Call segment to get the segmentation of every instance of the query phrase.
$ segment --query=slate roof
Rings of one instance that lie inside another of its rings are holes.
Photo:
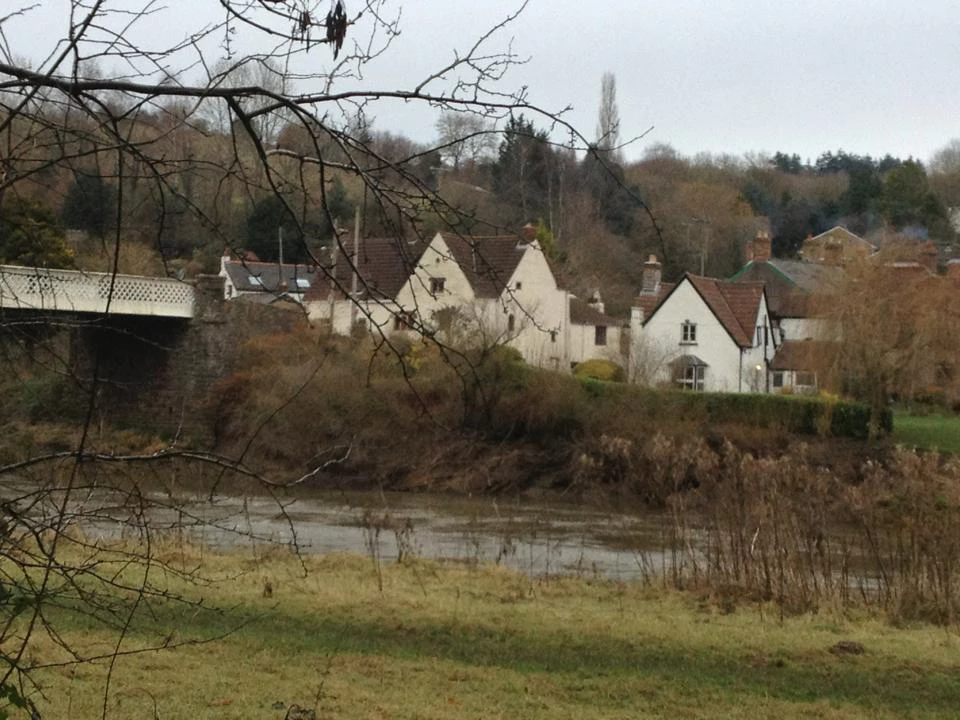
[[[841,267],[793,260],[772,259],[767,261],[750,261],[743,268],[730,278],[730,282],[763,282],[766,287],[768,304],[772,314],[777,317],[807,317],[809,312],[809,295],[816,293],[829,293],[840,286],[844,272]]]
[[[358,296],[392,300],[396,297],[415,269],[426,248],[426,243],[418,241],[412,243],[396,238],[362,238],[359,242],[356,263],[358,278]],[[350,293],[353,281],[354,268],[351,262],[352,242],[342,241],[342,246],[337,255],[335,270],[335,291],[339,294]],[[321,271],[317,281],[304,298],[309,301],[329,299],[331,284],[328,274],[333,268],[327,264],[325,271]]]
[[[571,324],[596,326],[620,326],[625,324],[624,320],[617,319],[613,317],[600,312],[586,302],[576,297],[571,297],[570,302],[570,320]]]
[[[448,233],[440,233],[454,259],[465,274],[477,297],[490,298],[499,298],[524,255],[526,247],[518,236],[509,236],[466,237]]]
[[[304,283],[308,283],[311,288],[316,282],[316,269],[310,266],[298,264],[285,264],[257,262],[238,260],[223,260],[223,267],[238,292],[258,292],[275,294],[282,291],[293,293],[306,293],[309,287],[303,287]],[[286,287],[280,288],[284,283]]]

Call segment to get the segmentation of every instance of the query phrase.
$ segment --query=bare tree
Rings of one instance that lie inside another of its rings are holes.
[[[448,111],[441,114],[436,125],[442,154],[455,171],[460,169],[462,162],[475,164],[492,157],[497,141],[492,124],[483,117],[478,114]]]
[[[393,102],[417,103],[469,121],[440,142],[448,149],[461,143],[466,157],[478,159],[488,152],[489,124],[521,111],[564,129],[584,147],[585,139],[558,116],[529,103],[525,89],[505,88],[505,74],[518,57],[492,47],[495,38],[517,15],[492,20],[473,45],[426,74],[398,79],[394,87],[377,87],[364,80],[364,68],[389,54],[402,25],[386,0],[365,0],[348,16],[324,12],[319,2],[292,0],[219,0],[219,16],[182,14],[182,2],[164,7],[152,0],[69,0],[63,35],[51,36],[43,25],[47,0],[16,0],[0,13],[0,141],[3,147],[0,197],[59,198],[75,172],[93,168],[117,192],[116,215],[105,242],[116,260],[135,229],[160,244],[175,213],[192,217],[191,231],[204,232],[208,246],[241,250],[238,219],[260,198],[278,196],[313,264],[337,285],[326,258],[312,255],[317,214],[336,227],[327,193],[340,181],[363,199],[365,215],[401,243],[420,236],[427,215],[453,229],[460,226],[459,210],[440,197],[423,175],[424,159],[438,148],[411,147],[384,153],[359,118],[374,117]],[[31,450],[0,465],[0,478],[10,481],[0,503],[0,557],[5,561],[0,596],[0,696],[23,709],[34,705],[30,643],[42,632],[63,650],[55,662],[70,665],[102,657],[71,645],[59,628],[65,605],[116,632],[116,642],[107,659],[128,651],[123,642],[133,617],[153,597],[174,601],[152,582],[154,567],[193,578],[196,572],[158,558],[154,548],[160,533],[176,533],[207,520],[185,507],[175,494],[151,491],[142,480],[184,472],[207,478],[212,489],[228,475],[255,480],[269,490],[306,481],[343,455],[329,448],[313,454],[312,467],[296,478],[270,478],[248,466],[243,451],[232,458],[178,444],[141,454],[98,448],[99,358],[90,383],[75,379],[78,428],[65,449]],[[16,333],[17,321],[4,322],[4,348],[11,367],[39,356],[33,339]],[[88,537],[105,522],[132,542],[114,553]],[[52,346],[44,356],[53,371],[70,378],[70,362]],[[340,262],[350,262],[349,240],[335,233],[324,242],[336,245]],[[162,633],[136,647],[159,649],[177,644]],[[53,326],[49,317],[31,321],[41,336]],[[110,695],[109,676],[103,691],[105,717]]]
[[[616,86],[615,75],[610,72],[605,72],[602,77],[601,88],[601,98],[597,128],[597,139],[596,143],[598,150],[604,152],[611,161],[619,161],[620,149],[620,120],[616,97]]]

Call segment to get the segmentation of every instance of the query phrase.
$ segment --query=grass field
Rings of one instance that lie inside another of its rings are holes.
[[[577,718],[954,718],[960,703],[960,639],[955,630],[923,626],[898,629],[876,619],[811,615],[781,620],[773,608],[746,603],[724,614],[708,597],[580,578],[535,581],[499,568],[474,568],[419,561],[377,569],[369,557],[307,558],[305,576],[297,560],[284,556],[258,561],[209,554],[201,559],[211,583],[188,585],[168,574],[171,589],[205,601],[196,607],[160,601],[139,604],[135,620],[119,648],[122,654],[163,638],[176,648],[120,656],[111,667],[108,661],[36,670],[43,692],[33,697],[44,717],[109,718],[282,718],[291,703],[316,709],[319,718]],[[88,653],[111,653],[118,638],[72,615],[54,613],[70,641]],[[57,645],[38,631],[28,659],[40,665],[67,659]],[[841,639],[864,644],[864,655],[835,656],[828,650]],[[184,558],[185,568],[202,562],[198,556]],[[213,643],[192,642],[227,634]]]
[[[893,438],[897,443],[922,449],[937,450],[943,452],[960,453],[960,416],[948,416],[932,414],[923,416],[899,414],[894,417],[894,427]]]

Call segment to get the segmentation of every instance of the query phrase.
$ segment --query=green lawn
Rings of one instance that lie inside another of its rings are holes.
[[[912,447],[954,453],[960,453],[960,416],[951,415],[947,416],[934,414],[922,416],[897,414],[894,419],[894,427],[893,438],[895,442]]]
[[[237,558],[205,556],[202,563],[215,582],[189,587],[170,576],[171,590],[205,598],[203,605],[190,608],[156,601],[140,609],[119,650],[127,652],[166,635],[172,645],[227,634],[216,642],[119,657],[105,695],[108,663],[55,666],[35,673],[43,692],[34,696],[43,717],[100,717],[105,707],[113,718],[281,719],[291,703],[318,708],[317,717],[414,719],[509,718],[598,720],[612,718],[955,718],[960,702],[959,639],[955,630],[925,626],[895,628],[879,620],[826,613],[781,619],[775,609],[748,602],[725,614],[707,597],[619,583],[573,578],[538,581],[498,568],[473,568],[428,562],[383,566],[379,576],[370,558],[307,558],[305,569],[287,557],[254,564]],[[63,618],[67,639],[90,654],[116,649],[114,637],[91,625]],[[69,660],[58,646],[39,631],[28,655],[38,665]],[[864,655],[835,656],[829,649],[843,639],[864,644]],[[264,597],[263,586],[270,581],[272,597]]]

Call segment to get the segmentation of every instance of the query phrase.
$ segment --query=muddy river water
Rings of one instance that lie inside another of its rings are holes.
[[[303,553],[374,553],[386,562],[404,554],[466,562],[499,563],[535,576],[563,573],[596,574],[612,579],[632,579],[660,572],[667,561],[661,550],[668,516],[647,511],[627,512],[622,509],[602,510],[560,501],[477,498],[401,493],[332,493],[301,491],[296,496],[276,497],[265,495],[199,495],[151,493],[147,521],[154,531],[173,533],[214,548],[268,543],[297,546]],[[133,519],[125,505],[105,506],[95,493],[85,500],[99,505],[93,520],[85,512],[84,531],[92,535],[110,537],[137,533],[145,518]]]

